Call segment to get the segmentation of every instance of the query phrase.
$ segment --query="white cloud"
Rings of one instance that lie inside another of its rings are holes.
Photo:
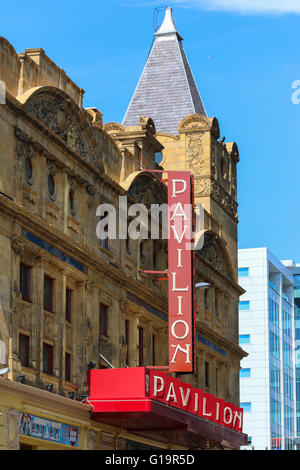
[[[209,10],[222,11],[228,11],[244,13],[261,14],[267,13],[272,14],[285,14],[289,13],[296,14],[300,14],[300,0],[170,0],[170,6],[175,5],[186,7],[200,8]],[[161,3],[161,0],[156,2],[150,2],[148,4]]]

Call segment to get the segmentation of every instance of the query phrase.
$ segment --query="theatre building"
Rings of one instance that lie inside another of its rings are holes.
[[[248,439],[242,429],[243,412],[239,407],[239,379],[240,361],[246,354],[238,345],[238,300],[243,291],[237,283],[237,167],[239,156],[237,145],[221,140],[218,119],[207,116],[182,45],[182,38],[175,27],[171,9],[167,8],[165,18],[157,32],[144,70],[122,123],[104,123],[101,111],[96,108],[84,108],[83,100],[84,91],[40,49],[28,49],[19,54],[5,38],[0,38],[0,80],[6,85],[5,103],[0,106],[0,370],[0,449],[236,449]],[[175,170],[192,175],[194,201],[204,207],[204,246],[194,252],[193,283],[207,286],[195,290],[195,329],[193,355],[195,367],[192,372],[169,372],[168,240],[163,238],[99,238],[99,205],[108,204],[115,208],[118,220],[120,200],[126,201],[128,210],[132,204],[143,203],[150,210],[151,204],[168,204],[168,189],[165,181]],[[160,282],[154,271],[167,273]]]

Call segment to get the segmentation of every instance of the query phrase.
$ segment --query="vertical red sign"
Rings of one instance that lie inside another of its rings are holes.
[[[194,372],[194,315],[193,311],[194,305],[193,252],[190,248],[193,223],[192,190],[191,186],[192,178],[190,172],[168,171],[168,178],[169,233],[168,250],[168,272],[169,332],[169,368],[170,372]]]

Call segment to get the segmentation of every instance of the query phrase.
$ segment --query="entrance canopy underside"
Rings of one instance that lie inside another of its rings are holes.
[[[146,398],[140,401],[122,400],[117,401],[113,400],[95,400],[89,399],[89,403],[93,406],[92,418],[106,424],[121,427],[131,433],[151,439],[166,444],[170,441],[174,444],[192,449],[213,447],[235,448],[247,444],[247,436],[244,434],[217,424],[200,417],[168,405],[150,398]]]

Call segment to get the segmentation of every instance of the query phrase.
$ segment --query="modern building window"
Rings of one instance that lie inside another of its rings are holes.
[[[100,319],[99,318],[100,328],[100,335],[107,337],[108,335],[108,307],[105,305],[101,303],[100,304],[100,315],[99,313]]]
[[[240,377],[243,378],[251,377],[251,369],[247,368],[243,369],[241,369],[240,372]]]
[[[72,316],[72,290],[71,290],[67,288],[66,291],[66,308],[65,315],[66,321],[71,322]]]
[[[247,267],[243,268],[238,268],[238,276],[241,277],[249,277],[249,268]]]
[[[205,387],[208,388],[210,387],[210,366],[209,362],[205,361]]]
[[[53,375],[53,346],[47,343],[43,343],[43,372],[49,374],[49,375]]]
[[[138,348],[138,357],[139,367],[142,367],[144,364],[144,330],[142,327],[138,327],[138,341],[139,339]]]
[[[239,335],[239,344],[249,344],[250,342],[250,334],[247,334],[243,335]]]
[[[242,402],[244,403],[240,403],[240,407],[243,408],[244,412],[251,412],[252,406],[251,407],[251,402]]]
[[[273,300],[274,299],[269,298],[269,319],[273,324],[279,328],[279,304]]]
[[[22,299],[27,301],[31,301],[31,267],[21,263],[20,266],[20,291],[22,295]]]
[[[54,312],[54,279],[51,278],[45,275],[44,278],[44,309],[50,312]]]
[[[240,301],[239,304],[239,310],[242,311],[246,311],[250,309],[250,302],[248,301]]]
[[[21,363],[21,365],[25,367],[29,367],[29,337],[28,335],[20,334],[19,337],[19,356]]]
[[[65,354],[65,379],[67,382],[71,382],[71,354],[67,352]]]

